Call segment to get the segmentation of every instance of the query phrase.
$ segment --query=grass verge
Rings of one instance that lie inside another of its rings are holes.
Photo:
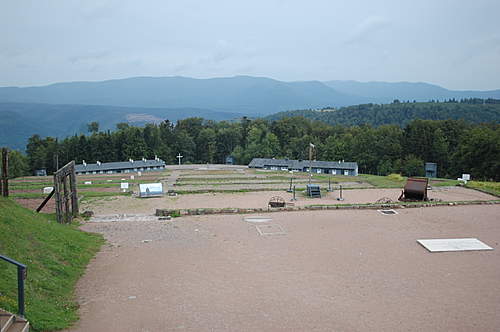
[[[467,188],[470,188],[478,190],[500,197],[500,182],[492,182],[472,181],[468,181],[466,185]]]
[[[75,300],[74,292],[75,284],[83,273],[87,264],[104,242],[103,238],[99,235],[86,233],[77,229],[77,225],[62,225],[55,222],[55,215],[39,214],[18,205],[13,200],[0,197],[0,253],[27,265],[28,269],[27,278],[25,285],[26,293],[26,316],[35,331],[54,330],[66,328],[78,319],[77,311],[78,306]],[[0,307],[12,312],[17,312],[17,275],[15,266],[0,260]]]

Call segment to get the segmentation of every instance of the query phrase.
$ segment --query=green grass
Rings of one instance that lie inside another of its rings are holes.
[[[131,192],[80,192],[78,197],[82,197],[81,201],[87,201],[91,199],[104,198],[110,198],[120,196],[131,196]]]
[[[490,182],[472,181],[468,181],[466,185],[466,187],[479,190],[496,196],[500,198],[500,182]]]
[[[437,178],[439,179],[430,179],[430,185],[434,187],[449,186],[456,186],[459,182],[458,180],[446,179],[441,179]]]
[[[28,269],[26,284],[26,316],[35,331],[64,329],[78,319],[77,311],[78,306],[75,300],[74,290],[76,282],[83,273],[86,266],[104,242],[101,236],[84,232],[77,229],[77,225],[63,225],[55,223],[55,215],[39,214],[18,205],[12,200],[0,197],[0,253],[27,265]],[[17,312],[17,275],[15,266],[0,260],[0,307],[12,312]]]
[[[181,182],[201,182],[199,181],[206,182],[229,182],[237,180],[265,180],[266,178],[259,177],[255,176],[251,177],[205,177],[182,177],[182,176],[176,181]]]
[[[98,192],[86,191],[84,192],[80,192],[78,193],[78,197],[83,197],[84,199],[88,197],[96,197],[119,196],[127,196],[131,195],[130,192]],[[39,199],[44,198],[48,196],[48,194],[38,193],[11,193],[8,197],[16,198],[35,199]]]
[[[397,176],[392,174],[387,176],[381,176],[365,174],[361,174],[357,177],[362,181],[367,182],[373,186],[379,188],[403,188],[406,181],[406,177]]]

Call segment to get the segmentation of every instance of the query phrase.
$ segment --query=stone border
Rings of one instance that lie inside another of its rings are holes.
[[[500,200],[493,200],[491,201],[466,201],[444,202],[413,202],[409,203],[369,204],[328,205],[289,206],[281,208],[207,208],[185,209],[156,209],[155,216],[179,216],[202,215],[209,215],[216,214],[220,215],[227,214],[250,214],[264,212],[305,211],[324,210],[368,209],[387,209],[431,207],[448,206],[482,205],[491,205],[500,204]]]

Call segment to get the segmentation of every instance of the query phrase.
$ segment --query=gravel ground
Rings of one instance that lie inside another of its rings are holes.
[[[289,189],[289,182],[279,182],[272,183],[260,183],[256,182],[250,183],[237,183],[233,184],[229,183],[227,184],[223,183],[215,184],[204,184],[190,185],[185,183],[181,186],[177,185],[168,189],[173,189],[178,191],[207,190],[240,190],[243,188],[247,190],[264,189],[268,189],[281,190],[285,191]],[[361,188],[372,187],[369,183],[351,182],[344,182],[342,184],[343,188]],[[305,188],[307,183],[306,181],[295,183],[297,188]],[[321,188],[328,188],[328,183],[321,183]],[[332,184],[332,189],[338,186]]]
[[[182,217],[169,222],[140,218],[136,220],[84,224],[83,230],[103,233],[109,243],[90,264],[77,289],[81,318],[72,331],[500,331],[500,326],[500,221],[500,205],[400,209],[396,215],[385,216],[374,210],[315,211],[271,214],[272,221],[259,224],[244,222],[241,215]],[[429,253],[415,241],[424,238],[453,238],[476,237],[496,250],[484,252]],[[281,235],[259,235],[256,225],[264,232],[280,231]]]
[[[234,193],[214,193],[181,195],[174,197],[167,196],[159,198],[150,198],[144,199],[122,196],[82,203],[82,211],[86,209],[92,210],[95,214],[134,213],[154,214],[157,208],[176,208],[180,209],[187,208],[266,208],[270,198],[274,196],[280,196],[290,203],[293,194],[283,191],[264,191],[260,192]],[[492,200],[498,198],[475,190],[459,187],[436,187],[428,193],[431,198],[448,201]],[[364,203],[375,203],[379,198],[388,197],[396,202],[402,189],[352,189],[343,191],[343,204]],[[293,203],[297,206],[316,204],[338,204],[339,191],[334,191],[319,199],[305,198],[301,192],[297,192],[297,200]]]

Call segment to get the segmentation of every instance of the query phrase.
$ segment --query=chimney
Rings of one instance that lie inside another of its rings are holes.
[[[96,162],[99,167],[101,164],[101,163],[102,162],[98,161]]]
[[[88,164],[84,161],[86,160],[82,160],[82,163],[85,168],[87,165]]]
[[[134,160],[130,158],[129,161],[130,163],[134,163]]]

